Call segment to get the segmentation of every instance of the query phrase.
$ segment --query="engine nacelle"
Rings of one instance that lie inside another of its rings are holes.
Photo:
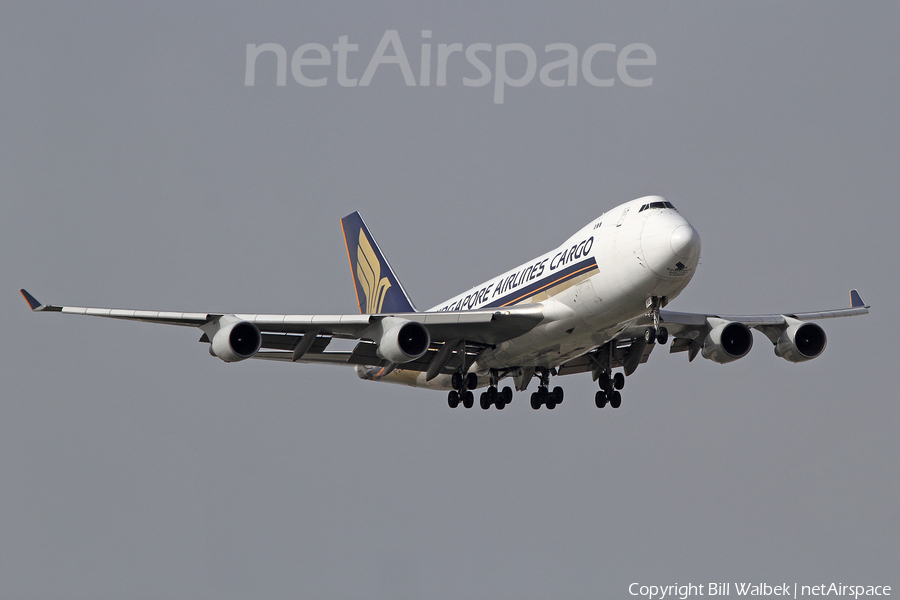
[[[234,321],[223,326],[213,336],[210,345],[210,353],[226,362],[236,362],[252,357],[259,351],[261,344],[261,335],[259,330],[253,323],[246,321]]]
[[[383,330],[379,340],[375,340],[378,345],[377,353],[379,357],[396,364],[402,364],[420,358],[428,349],[430,345],[430,336],[426,327],[422,323],[396,318],[385,318],[381,323]]]
[[[795,323],[784,330],[775,345],[775,354],[791,362],[801,362],[818,357],[825,348],[827,340],[824,330],[815,323]]]
[[[722,321],[712,329],[705,339],[701,354],[705,358],[721,364],[728,363],[743,357],[749,352],[752,347],[753,338],[750,330],[746,325],[736,322]]]

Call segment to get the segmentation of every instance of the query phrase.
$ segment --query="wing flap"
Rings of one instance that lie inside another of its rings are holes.
[[[566,375],[584,372],[593,371],[597,364],[592,357],[592,353],[587,353],[570,360],[557,368],[557,375]],[[625,340],[625,343],[617,346],[611,358],[611,368],[619,368],[624,367],[628,357],[628,353],[633,344],[633,340]],[[647,362],[656,344],[647,344],[643,350],[640,360],[637,364],[643,364]]]
[[[389,362],[377,356],[377,347],[373,342],[362,341],[351,351],[323,351],[316,347],[316,352],[311,351],[303,354],[301,358],[294,360],[287,342],[280,343],[283,349],[269,349],[261,351],[251,358],[257,359],[287,362],[350,365],[359,365],[369,367],[387,367]],[[443,347],[443,344],[434,344],[423,356],[418,359],[395,366],[406,371],[421,372],[427,372],[434,358]],[[440,373],[453,373],[461,363],[461,354],[454,353],[452,357],[441,368]],[[470,363],[482,348],[475,345],[466,345],[466,363]],[[264,348],[266,338],[264,333]],[[273,341],[272,346],[277,344]],[[280,336],[286,338],[291,336]]]
[[[301,334],[311,329],[318,330],[321,334],[357,339],[370,324],[386,317],[397,317],[421,323],[426,326],[432,339],[437,342],[462,339],[477,344],[494,345],[527,332],[544,319],[541,305],[530,305],[501,311],[483,310],[449,312],[389,313],[373,315],[366,314],[334,315],[268,315],[236,314],[237,318],[253,322],[263,333],[286,333]]]
[[[291,352],[275,351],[260,351],[251,358],[255,359],[288,362],[325,364],[348,365],[351,353],[346,351],[330,352],[326,352],[319,354],[315,354],[307,353],[301,358],[295,361]]]
[[[293,353],[304,336],[285,334],[277,334],[263,333],[261,336],[261,348],[266,349],[289,351]],[[323,353],[333,338],[329,336],[316,336],[306,353]]]

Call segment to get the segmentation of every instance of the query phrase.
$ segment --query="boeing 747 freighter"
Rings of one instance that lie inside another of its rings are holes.
[[[869,310],[856,290],[850,291],[850,308],[816,312],[734,316],[673,312],[663,309],[690,283],[700,259],[700,237],[692,225],[663,197],[649,196],[621,204],[592,221],[558,247],[426,311],[417,310],[358,212],[341,219],[360,314],[328,315],[235,314],[222,312],[172,312],[43,305],[25,290],[20,290],[33,311],[78,314],[200,328],[201,342],[209,344],[209,354],[227,362],[255,359],[354,366],[360,378],[447,391],[448,406],[472,408],[475,401],[473,390],[485,388],[480,395],[480,407],[503,409],[514,398],[511,386],[499,387],[507,379],[521,393],[536,378],[539,386],[530,396],[531,407],[553,409],[565,399],[562,386],[551,387],[551,378],[585,372],[598,382],[595,405],[619,408],[626,376],[631,376],[657,346],[670,343],[669,352],[686,352],[689,361],[699,355],[721,364],[743,358],[751,350],[754,328],[774,345],[775,355],[795,363],[817,358],[826,346],[825,332],[813,320],[866,314]],[[328,350],[332,339],[356,340],[353,350]]]

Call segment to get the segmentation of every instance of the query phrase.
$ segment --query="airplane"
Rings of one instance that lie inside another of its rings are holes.
[[[550,378],[589,371],[599,387],[594,398],[596,407],[620,408],[625,377],[633,374],[657,345],[665,345],[671,335],[670,353],[686,352],[690,362],[698,355],[722,365],[746,356],[753,344],[752,328],[762,333],[773,344],[775,355],[797,364],[820,356],[827,345],[825,331],[812,320],[868,314],[868,307],[855,289],[850,291],[850,307],[826,311],[764,315],[729,315],[674,312],[663,309],[690,283],[700,260],[701,241],[696,229],[662,196],[647,196],[621,204],[586,225],[557,248],[424,311],[418,311],[358,212],[340,219],[360,314],[326,315],[237,314],[220,312],[173,312],[43,305],[24,289],[19,290],[34,312],[57,312],[200,328],[200,342],[209,344],[209,354],[229,363],[252,359],[354,366],[359,378],[446,391],[450,408],[474,406],[474,389],[486,388],[480,395],[481,409],[504,409],[514,398],[510,385],[498,390],[502,380],[509,378],[517,391],[524,392],[535,377],[539,387],[531,395],[531,407],[553,409],[565,400],[562,386],[550,387]],[[352,350],[328,350],[333,339],[351,340]]]

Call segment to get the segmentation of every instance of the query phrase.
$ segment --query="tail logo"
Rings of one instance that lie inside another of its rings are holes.
[[[386,293],[391,284],[387,277],[381,277],[381,264],[375,251],[361,228],[359,234],[357,262],[357,276],[366,297],[366,312],[370,314],[381,313]]]

